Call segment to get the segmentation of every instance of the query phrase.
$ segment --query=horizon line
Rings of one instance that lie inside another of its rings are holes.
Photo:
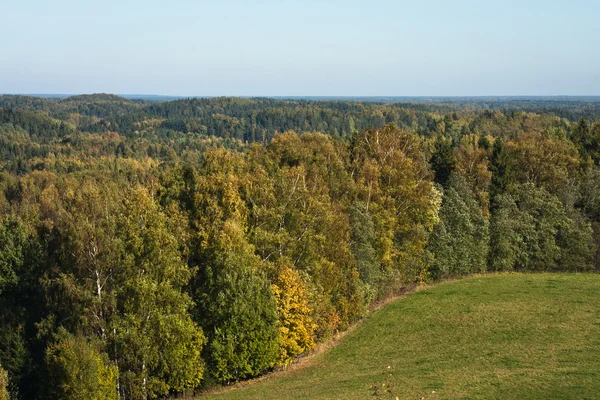
[[[67,97],[85,95],[97,95],[102,94],[119,96],[124,97],[132,97],[136,96],[151,97],[195,98],[211,98],[226,97],[249,98],[569,98],[600,98],[600,94],[554,94],[550,95],[530,94],[508,94],[464,95],[391,95],[387,94],[377,95],[363,95],[359,94],[353,95],[326,95],[322,94],[316,95],[299,95],[289,94],[266,95],[262,94],[244,95],[231,95],[227,94],[209,95],[175,95],[171,94],[141,93],[123,93],[101,92],[79,92],[75,93],[0,93],[0,96],[17,96],[40,97]]]

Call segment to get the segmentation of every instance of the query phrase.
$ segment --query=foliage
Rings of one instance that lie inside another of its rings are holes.
[[[13,287],[18,284],[19,278],[22,274],[25,260],[24,260],[27,237],[27,233],[22,223],[13,217],[9,217],[0,221],[0,295],[5,288]]]
[[[368,211],[365,203],[357,202],[352,204],[349,210],[349,218],[351,229],[351,248],[357,267],[361,281],[367,286],[367,292],[373,292],[370,297],[375,297],[382,288],[384,277],[378,256],[377,240],[373,218]]]
[[[252,247],[242,239],[240,227],[229,221],[223,225],[222,232],[208,251],[210,255],[205,255],[206,263],[201,267],[202,285],[199,289],[197,303],[199,307],[198,314],[208,338],[207,357],[211,372],[215,379],[220,382],[230,382],[255,376],[267,371],[275,364],[278,351],[277,334],[277,316],[274,300],[265,279],[257,270],[259,260],[253,253]]]
[[[579,160],[577,149],[573,143],[565,139],[557,139],[546,137],[544,134],[523,134],[516,140],[507,142],[506,146],[512,169],[518,182],[527,183],[532,183],[549,191],[556,193],[568,185],[570,180],[575,178],[578,170]]]
[[[488,167],[488,150],[484,147],[480,146],[480,138],[474,135],[462,136],[459,146],[454,149],[454,157],[456,165],[456,172],[462,176],[468,184],[480,205],[483,215],[489,216],[489,186],[491,181],[492,175]]]
[[[118,400],[117,385],[117,367],[111,363],[106,355],[100,352],[96,346],[83,337],[71,335],[62,329],[57,335],[56,341],[47,349],[46,358],[50,381],[48,397],[53,399],[78,400]]]
[[[309,289],[312,307],[314,311],[318,337],[323,338],[340,329],[344,329],[351,322],[357,319],[362,311],[363,301],[358,274],[349,244],[350,240],[350,225],[344,204],[345,196],[354,186],[347,170],[344,158],[348,154],[329,137],[319,134],[305,134],[298,136],[291,131],[277,136],[267,148],[267,155],[277,165],[271,171],[275,192],[279,194],[275,204],[278,212],[275,216],[266,208],[270,206],[260,194],[253,195],[253,200],[258,207],[252,207],[254,220],[253,232],[271,241],[266,248],[270,251],[265,257],[274,261],[283,256],[290,258],[296,268],[308,274],[312,281]],[[266,244],[257,242],[257,247]]]
[[[204,174],[198,178],[192,194],[195,213],[191,216],[193,225],[198,227],[197,246],[194,257],[199,269],[194,288],[194,299],[196,303],[196,318],[201,324],[208,338],[206,357],[212,377],[217,381],[225,383],[256,376],[270,369],[275,363],[278,351],[277,334],[277,318],[275,302],[253,247],[245,237],[245,207],[239,194],[236,177],[230,174],[242,161],[234,155],[223,151],[216,151],[208,154],[203,166]]]
[[[503,140],[500,138],[496,138],[493,143],[493,147],[489,162],[489,169],[491,173],[491,177],[489,190],[489,194],[492,200],[495,200],[496,196],[504,193],[513,181],[511,174],[510,166],[507,154]]]
[[[443,187],[447,186],[451,174],[454,168],[453,148],[451,140],[441,136],[436,139],[433,152],[430,161],[432,169],[435,174],[435,182],[439,184]]]
[[[126,193],[122,201],[115,199],[106,188],[86,181],[77,192],[72,192],[66,221],[60,221],[58,234],[63,248],[58,251],[57,258],[63,271],[49,276],[47,287],[49,303],[54,319],[76,331],[80,330],[98,339],[118,369],[121,394],[133,399],[152,398],[199,385],[204,370],[200,354],[204,341],[203,333],[192,321],[189,311],[192,305],[191,300],[182,290],[192,276],[184,262],[178,239],[168,227],[182,223],[176,212],[169,216],[169,210],[161,210],[146,189],[134,189]]]
[[[295,357],[314,347],[314,334],[315,326],[311,317],[312,310],[310,308],[307,295],[299,274],[289,266],[290,262],[286,260],[279,266],[271,287],[275,300],[279,317],[279,354],[277,362],[280,365],[286,365],[292,362]]]
[[[1,365],[0,366],[0,400],[9,400],[8,383],[8,376],[7,372],[3,369]]]
[[[176,212],[172,215],[161,212],[157,204],[145,189],[138,189],[124,203],[126,213],[118,225],[122,235],[125,255],[121,262],[122,271],[119,275],[120,285],[117,297],[120,315],[113,324],[117,333],[114,338],[115,353],[114,357],[122,374],[122,382],[127,398],[152,398],[168,394],[170,390],[181,391],[199,386],[204,367],[200,355],[205,340],[201,329],[193,322],[189,313],[192,303],[190,298],[180,290],[191,278],[190,270],[185,265],[180,252],[177,237],[167,230],[169,226],[183,222]]]
[[[592,229],[590,223],[584,220],[574,211],[568,212],[557,197],[529,183],[513,187],[512,191],[498,197],[498,210],[492,219],[491,230],[491,269],[502,271],[510,270],[527,271],[567,270],[578,271],[590,269],[593,251],[592,240]]]
[[[0,96],[0,362],[8,374],[11,398],[43,398],[52,389],[47,360],[66,366],[67,348],[76,348],[91,370],[114,367],[120,398],[142,399],[189,393],[217,382],[228,383],[259,375],[287,362],[364,316],[372,302],[406,290],[415,282],[492,270],[579,271],[600,268],[600,122],[580,118],[600,115],[597,102],[486,99],[440,100],[440,104],[410,103],[261,99],[237,98],[183,99],[172,101],[129,100],[113,95],[99,94],[57,99],[40,99],[24,96]],[[69,374],[51,379],[73,379]]]
[[[388,271],[397,270],[403,278],[409,281],[419,279],[425,271],[419,260],[427,243],[428,235],[438,221],[438,211],[441,200],[438,192],[434,187],[430,170],[424,154],[424,143],[418,136],[401,130],[391,124],[381,129],[372,129],[361,132],[354,140],[352,154],[356,169],[358,198],[366,204],[366,209],[373,213],[377,222],[376,231],[380,252],[379,257],[384,269]]]
[[[435,257],[430,270],[434,278],[440,278],[446,276],[463,275],[485,271],[487,267],[487,261],[489,246],[489,221],[484,216],[477,200],[469,184],[461,175],[453,174],[451,178],[440,209],[440,223],[435,227],[429,242],[429,251],[433,253]]]

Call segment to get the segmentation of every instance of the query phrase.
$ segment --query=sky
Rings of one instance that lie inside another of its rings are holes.
[[[600,0],[543,1],[373,0],[218,0],[162,0],[0,0],[0,93],[45,94],[113,93],[194,96],[435,96],[600,95]]]

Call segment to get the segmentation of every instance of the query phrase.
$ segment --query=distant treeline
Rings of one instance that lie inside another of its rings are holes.
[[[0,122],[0,399],[5,388],[12,399],[147,399],[188,392],[254,377],[291,362],[333,334],[343,330],[368,312],[369,305],[418,283],[488,271],[600,271],[600,122],[582,119],[572,122],[555,114],[513,110],[466,110],[455,106],[375,104],[226,98],[185,100],[160,103],[132,102],[108,94],[53,100],[3,95]]]
[[[197,133],[225,138],[233,138],[249,142],[270,140],[275,134],[290,130],[298,132],[317,131],[341,138],[349,138],[355,133],[368,128],[380,128],[389,122],[426,136],[434,135],[448,125],[452,117],[468,120],[475,125],[481,123],[478,119],[513,118],[515,114],[525,112],[550,114],[575,122],[581,119],[596,120],[600,118],[600,99],[592,98],[523,98],[468,98],[442,99],[438,102],[424,100],[400,103],[343,101],[331,100],[284,100],[268,98],[200,98],[161,102],[140,100],[130,100],[114,95],[96,94],[75,96],[62,99],[53,99],[22,96],[0,96],[0,107],[16,110],[41,112],[50,117],[70,123],[82,131],[98,133],[116,131],[125,136],[132,137],[148,129],[148,122],[153,121],[153,130]],[[477,111],[490,111],[483,114]],[[477,130],[474,125],[470,130]]]

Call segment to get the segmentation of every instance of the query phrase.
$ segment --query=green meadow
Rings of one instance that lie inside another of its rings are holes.
[[[342,339],[339,345],[305,360],[298,366],[222,392],[201,396],[210,399],[467,399],[592,399],[600,397],[600,275],[590,274],[511,274],[482,276],[447,282],[416,292],[398,300],[373,313]]]

